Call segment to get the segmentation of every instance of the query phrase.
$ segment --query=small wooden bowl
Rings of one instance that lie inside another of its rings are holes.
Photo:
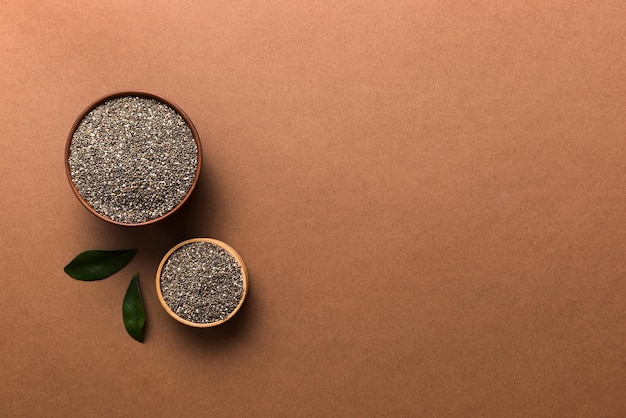
[[[89,105],[78,117],[71,128],[68,137],[65,152],[65,167],[68,180],[73,192],[84,207],[90,212],[99,218],[110,223],[123,226],[141,226],[153,223],[161,220],[175,213],[188,199],[195,188],[200,175],[202,158],[202,152],[200,139],[197,131],[191,120],[181,108],[169,100],[151,93],[140,91],[120,91],[101,97]],[[173,208],[168,212],[159,217],[144,222],[130,223],[119,222],[109,218],[98,212],[92,207],[87,202],[80,194],[73,181],[69,163],[70,149],[74,134],[76,130],[86,115],[97,107],[110,100],[121,97],[139,97],[153,99],[162,103],[170,107],[180,115],[191,130],[197,149],[197,166],[194,178],[191,185],[184,198]]]
[[[240,309],[248,293],[248,275],[246,267],[240,255],[231,247],[227,244],[218,240],[207,238],[196,238],[184,241],[178,244],[168,251],[159,264],[156,275],[156,287],[157,295],[161,304],[168,314],[178,321],[189,326],[199,328],[207,328],[216,326],[222,324],[234,316]],[[195,242],[207,242],[215,245],[223,249],[236,259],[240,266],[241,270],[243,285],[243,292],[240,301],[233,311],[228,314],[225,318],[214,322],[206,323],[202,323],[192,322],[178,316],[169,306],[165,301],[161,289],[161,276],[164,265],[172,254],[177,250],[186,245]]]

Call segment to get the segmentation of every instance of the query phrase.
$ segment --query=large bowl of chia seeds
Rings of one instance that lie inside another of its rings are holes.
[[[133,91],[115,93],[99,99],[86,108],[77,119],[72,127],[68,138],[65,155],[66,170],[70,185],[78,199],[91,213],[110,223],[127,226],[138,226],[153,223],[174,213],[189,197],[199,179],[201,164],[201,146],[198,134],[189,117],[177,106],[170,101],[150,93]]]
[[[163,258],[157,270],[156,279],[156,288],[158,297],[164,309],[176,320],[186,325],[199,328],[211,327],[224,323],[235,315],[241,307],[248,292],[248,274],[242,259],[234,249],[223,242],[208,238],[195,238],[180,243],[172,248]]]

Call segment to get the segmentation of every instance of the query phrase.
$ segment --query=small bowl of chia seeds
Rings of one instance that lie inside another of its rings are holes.
[[[84,110],[71,128],[65,154],[66,172],[73,191],[83,205],[96,216],[111,223],[127,226],[138,226],[152,223],[171,215],[188,199],[199,178],[201,165],[201,146],[198,134],[189,117],[175,104],[152,93],[130,91],[111,94],[97,100]]]
[[[211,327],[224,323],[235,315],[241,307],[248,292],[248,277],[246,268],[240,256],[232,247],[218,240],[206,238],[196,238],[182,242],[175,246],[163,257],[156,274],[156,287],[158,297],[163,307],[173,318],[182,323],[193,327],[204,328]]]

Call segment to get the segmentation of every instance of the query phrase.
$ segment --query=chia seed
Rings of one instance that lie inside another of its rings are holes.
[[[239,305],[244,295],[244,281],[242,267],[235,257],[223,248],[212,243],[203,241],[187,243],[173,252],[164,264],[160,276],[160,289],[164,301],[174,314],[187,321],[200,324],[209,324],[226,319]]]
[[[98,213],[107,218],[120,223],[131,224],[147,222],[165,215],[182,202],[192,186],[198,165],[198,149],[191,129],[180,114],[163,102],[147,97],[125,96],[109,100],[97,106],[85,115],[77,127],[72,137],[68,161],[72,180],[82,198]]]

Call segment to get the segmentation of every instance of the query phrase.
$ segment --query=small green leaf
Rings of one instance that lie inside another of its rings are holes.
[[[124,298],[123,307],[123,319],[126,330],[131,336],[131,337],[140,342],[143,342],[143,329],[145,322],[145,311],[143,302],[141,296],[138,281],[139,274],[137,272],[132,278]]]
[[[64,270],[68,275],[77,280],[90,281],[100,280],[110,276],[118,271],[131,261],[136,253],[135,248],[131,250],[112,251],[100,250],[93,250],[84,252],[75,257],[69,264],[65,266]]]

